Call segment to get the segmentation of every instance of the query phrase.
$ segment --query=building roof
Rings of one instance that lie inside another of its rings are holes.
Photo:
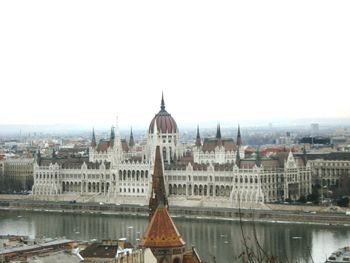
[[[40,164],[40,166],[50,166],[48,165],[57,163],[61,168],[72,169],[80,169],[81,167],[84,163],[86,164],[88,169],[99,169],[101,165],[101,163],[97,162],[89,162],[88,158],[86,157],[71,157],[67,158],[42,158]],[[110,168],[110,162],[104,162],[105,168],[108,169]]]
[[[97,147],[96,151],[97,150],[99,152],[106,152],[109,147],[110,141],[108,140],[103,140],[101,139],[98,144]]]
[[[231,151],[235,150],[235,143],[233,139],[231,138],[220,138],[222,139],[214,138],[205,138],[203,144],[202,151],[205,152],[210,152],[214,151],[216,147],[221,145],[224,147],[225,151]]]
[[[162,93],[161,108],[161,109],[155,116],[152,120],[149,127],[149,132],[150,134],[154,132],[155,121],[157,128],[158,132],[163,133],[177,133],[178,131],[177,125],[174,119],[165,109],[164,99]]]
[[[94,243],[89,246],[79,253],[84,258],[115,258],[116,255],[118,250],[118,246],[116,245],[107,245],[100,243]]]
[[[127,141],[125,140],[127,139],[121,139],[122,150],[125,152],[128,152],[129,150],[129,146]]]
[[[185,245],[185,244],[175,225],[168,212],[166,207],[160,205],[156,210],[148,226],[140,243],[140,247],[157,248],[164,248],[181,247]]]

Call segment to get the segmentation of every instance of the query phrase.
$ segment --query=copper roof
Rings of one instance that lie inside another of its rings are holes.
[[[181,247],[185,245],[185,243],[182,238],[177,229],[166,208],[163,206],[159,206],[156,210],[148,226],[140,243],[140,247],[155,248],[164,248]]]
[[[164,99],[162,94],[161,110],[155,115],[155,116],[152,120],[149,127],[149,133],[153,133],[154,131],[154,123],[156,122],[158,132],[165,133],[177,133],[178,130],[177,125],[174,119],[165,109]]]

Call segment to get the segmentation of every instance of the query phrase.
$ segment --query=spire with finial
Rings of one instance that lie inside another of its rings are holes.
[[[201,147],[202,143],[201,145],[201,140],[199,130],[199,125],[197,125],[197,132],[196,141],[195,145],[198,147]]]
[[[168,201],[166,195],[164,178],[163,173],[163,164],[161,155],[160,151],[160,147],[159,144],[156,148],[154,164],[154,168],[152,178],[152,191],[151,196],[149,202],[149,220],[151,220],[155,211],[159,205],[159,204],[163,204],[167,209],[168,207]]]
[[[93,148],[95,148],[97,144],[96,141],[95,132],[93,127],[92,139],[91,144],[92,149]]]
[[[221,139],[221,132],[220,125],[218,122],[217,129],[216,138],[219,139]]]
[[[237,141],[237,146],[241,146],[242,144],[241,134],[240,130],[240,126],[238,123]]]
[[[133,147],[135,144],[133,135],[132,126],[131,128],[129,142],[129,147]]]
[[[164,98],[163,91],[162,93],[161,106],[161,111],[165,111],[165,107]]]

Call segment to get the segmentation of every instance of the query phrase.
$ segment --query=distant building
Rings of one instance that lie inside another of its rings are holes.
[[[323,187],[340,187],[344,179],[350,179],[350,152],[307,152],[297,155],[307,160],[312,172],[312,181],[313,185],[320,185]]]
[[[2,170],[3,180],[3,184],[0,188],[0,190],[13,193],[11,192],[26,191],[31,190],[33,183],[33,172],[34,158],[8,158],[1,162],[0,160],[0,169]],[[6,190],[1,188],[6,187]]]
[[[228,207],[261,207],[262,203],[283,200],[288,198],[297,199],[311,192],[311,168],[299,158],[295,158],[292,153],[285,152],[274,158],[262,158],[258,152],[254,158],[246,159],[239,126],[236,141],[231,138],[222,138],[219,124],[215,138],[205,138],[202,142],[197,128],[197,139],[188,152],[179,142],[179,132],[175,120],[165,109],[165,103],[162,95],[160,110],[151,121],[148,131],[146,145],[136,151],[131,130],[129,142],[120,138],[118,124],[111,131],[109,140],[101,140],[97,142],[94,130],[88,157],[67,157],[39,158],[34,165],[34,180],[33,193],[36,199],[53,200],[76,200],[80,202],[90,201],[123,204],[146,204],[152,193],[152,175],[154,168],[155,148],[159,145],[164,162],[164,169],[165,187],[170,203],[181,206]]]
[[[318,145],[330,145],[331,143],[331,138],[327,137],[323,137],[319,136],[315,137],[316,136],[311,136],[307,137],[304,137],[300,139],[299,143],[303,144]]]

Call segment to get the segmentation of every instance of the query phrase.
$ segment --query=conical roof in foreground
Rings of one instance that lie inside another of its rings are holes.
[[[168,212],[163,173],[162,161],[160,151],[160,147],[157,145],[156,150],[155,161],[153,177],[153,184],[152,195],[150,205],[150,214],[151,218],[147,228],[140,243],[140,247],[157,248],[162,248],[183,247],[185,244],[175,225]],[[152,205],[155,205],[155,210],[152,209]]]
[[[185,243],[175,225],[168,212],[166,207],[161,204],[156,210],[148,226],[140,243],[140,247],[156,248],[160,248],[165,247],[163,248],[181,247],[185,245]]]

